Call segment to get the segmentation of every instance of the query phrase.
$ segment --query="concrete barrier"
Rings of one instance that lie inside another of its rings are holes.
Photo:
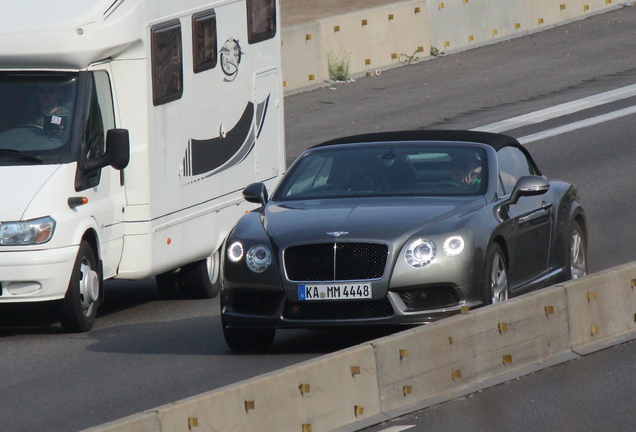
[[[561,286],[538,291],[516,299],[424,326],[375,341],[376,358],[382,411],[392,416],[411,411],[419,406],[427,406],[465,394],[490,385],[508,380],[548,366],[573,359],[577,356],[572,353],[568,328],[568,315],[565,291]]]
[[[364,344],[255,378],[244,382],[173,403],[102,426],[89,429],[85,432],[177,432],[210,431],[278,432],[285,431],[314,432],[329,431],[376,416],[381,413],[374,352],[372,345]]]
[[[329,66],[348,64],[350,76],[358,76],[395,66],[429,58],[432,52],[447,53],[479,46],[504,39],[523,35],[618,6],[613,0],[409,0],[347,14],[339,15],[282,29],[283,78],[285,90],[290,91],[318,85],[330,79]]]
[[[636,263],[631,263],[591,275],[580,280],[569,281],[563,285],[567,295],[568,307],[570,319],[570,329],[573,351],[582,355],[602,349],[627,340],[636,339]]]

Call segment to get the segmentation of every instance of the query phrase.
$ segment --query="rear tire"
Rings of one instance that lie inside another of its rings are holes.
[[[60,322],[64,330],[71,333],[86,332],[92,329],[96,319],[100,291],[102,283],[101,276],[92,246],[87,241],[82,241],[78,253],[73,269],[67,291],[64,299],[59,302],[59,310]]]
[[[493,243],[488,247],[485,262],[484,276],[485,280],[484,285],[485,304],[492,304],[504,301],[509,298],[509,290],[506,259],[502,249],[497,243]]]
[[[221,281],[220,272],[220,253],[218,250],[206,259],[190,264],[182,269],[183,276],[185,284],[185,288],[188,293],[190,298],[199,299],[208,299],[216,297],[220,290]]]

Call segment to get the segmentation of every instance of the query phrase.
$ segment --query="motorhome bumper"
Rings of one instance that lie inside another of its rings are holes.
[[[67,289],[73,267],[78,251],[78,246],[67,247],[47,250],[0,252],[0,284],[1,290],[0,303],[53,300],[63,298]]]

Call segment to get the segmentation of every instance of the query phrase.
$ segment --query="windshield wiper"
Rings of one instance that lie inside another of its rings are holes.
[[[5,156],[9,156],[32,162],[44,163],[44,159],[40,157],[36,156],[31,156],[20,152],[20,151],[12,149],[0,149],[0,157]]]

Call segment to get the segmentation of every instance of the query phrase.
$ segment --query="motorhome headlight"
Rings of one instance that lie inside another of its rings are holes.
[[[253,271],[257,273],[262,273],[268,268],[271,263],[272,258],[271,253],[268,247],[264,245],[259,244],[251,247],[248,251],[246,255],[246,259],[248,267]]]
[[[242,259],[244,255],[244,251],[243,246],[240,242],[233,242],[227,250],[227,255],[229,260],[233,262],[237,262],[241,260]]]
[[[407,264],[412,267],[417,268],[423,267],[431,263],[435,259],[436,253],[436,247],[435,243],[427,239],[418,239],[411,242],[406,249],[405,255],[404,257]]]
[[[464,239],[458,235],[453,236],[449,237],[443,242],[442,249],[445,255],[450,256],[456,256],[460,254],[464,250],[465,244]]]
[[[55,220],[50,217],[41,218],[26,221],[14,222],[4,222],[0,223],[0,245],[27,245],[42,244],[47,242],[52,238],[55,227]]]

